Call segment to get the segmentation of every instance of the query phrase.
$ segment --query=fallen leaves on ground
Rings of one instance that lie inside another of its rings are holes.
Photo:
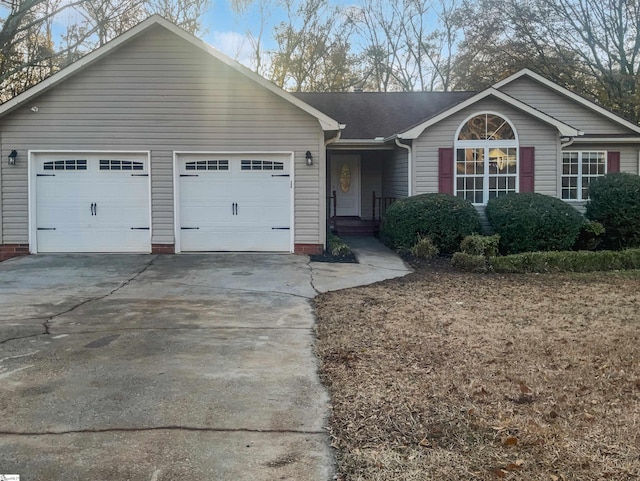
[[[318,346],[322,377],[331,394],[333,409],[330,428],[339,463],[338,480],[533,480],[640,480],[640,272],[579,275],[474,275],[427,266],[404,278],[368,286],[325,294],[316,299]]]

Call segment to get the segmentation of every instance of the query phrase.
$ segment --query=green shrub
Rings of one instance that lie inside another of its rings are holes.
[[[345,243],[343,239],[336,235],[332,233],[328,232],[327,237],[327,250],[331,255],[336,256],[348,256],[353,254],[349,246]]]
[[[487,259],[484,255],[477,255],[461,252],[457,252],[453,254],[451,261],[453,266],[461,270],[469,272],[483,273],[489,270]]]
[[[600,222],[590,221],[583,225],[574,246],[574,250],[595,250],[599,247],[603,240],[605,232],[605,228]]]
[[[562,251],[572,248],[585,221],[582,215],[574,208],[558,198],[532,193],[512,193],[489,200],[486,210],[487,217],[495,232],[500,235],[500,248],[502,253],[507,254],[540,251]]]
[[[489,257],[497,256],[499,251],[499,244],[500,236],[496,234],[491,236],[473,235],[465,237],[460,245],[460,252],[473,255],[479,255]]]
[[[586,217],[602,224],[605,229],[604,244],[607,249],[619,249],[640,246],[640,176],[625,173],[613,173],[593,180],[589,186],[589,200],[586,206]]]
[[[466,236],[480,231],[480,217],[476,210],[470,202],[447,194],[423,194],[402,199],[393,203],[386,212],[381,226],[380,237],[389,247],[401,251],[409,251],[418,241],[419,237],[429,236],[441,253],[449,254],[456,251],[462,239]]]
[[[411,249],[411,254],[418,258],[425,259],[429,259],[439,254],[439,249],[434,245],[432,240],[428,237],[419,237],[418,241]]]
[[[553,272],[586,272],[631,269],[640,269],[640,249],[630,249],[621,251],[596,251],[531,252],[487,259],[491,271],[503,273],[523,273],[536,272],[540,273]]]

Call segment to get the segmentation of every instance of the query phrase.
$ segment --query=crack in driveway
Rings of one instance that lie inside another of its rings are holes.
[[[310,256],[309,259],[307,263],[306,263],[309,268],[310,281],[310,285],[314,290],[316,292],[316,296],[321,294],[321,293],[316,287],[314,283],[314,274],[313,267],[311,263],[312,262]]]
[[[111,291],[103,295],[86,299],[73,305],[67,309],[50,316],[43,322],[44,332],[25,336],[21,336],[10,338],[0,341],[0,345],[13,341],[51,335],[50,328],[50,323],[55,319],[71,312],[89,303],[107,298],[128,285],[148,269],[149,269],[158,256],[157,254],[146,263],[144,267],[128,279],[121,283]]]

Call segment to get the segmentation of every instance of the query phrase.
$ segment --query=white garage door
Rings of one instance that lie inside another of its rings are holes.
[[[35,230],[38,252],[150,252],[150,210],[148,156],[143,154],[49,154],[36,154],[35,205]]]
[[[291,251],[292,180],[291,175],[290,157],[286,155],[263,154],[231,155],[227,154],[199,155],[182,155],[178,157],[179,191],[179,205],[178,232],[181,251]]]

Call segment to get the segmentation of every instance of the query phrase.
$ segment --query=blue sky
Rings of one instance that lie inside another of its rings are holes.
[[[234,13],[229,6],[229,0],[211,0],[211,4],[202,21],[202,31],[199,36],[204,40],[227,55],[238,60],[248,66],[250,46],[246,36],[248,29],[257,34],[260,27],[260,18],[255,5],[249,7],[246,12],[241,16]],[[274,26],[286,19],[286,12],[284,8],[271,5],[266,19],[264,31],[262,38],[263,49],[272,49],[276,46],[272,36]],[[358,0],[332,0],[332,5],[349,5],[356,4]]]
[[[203,18],[201,38],[227,55],[236,58],[246,64],[248,61],[247,57],[249,46],[246,36],[247,30],[257,31],[259,27],[259,18],[253,8],[248,9],[247,13],[241,16],[234,13],[229,6],[229,0],[213,0],[209,9]],[[272,14],[264,36],[266,41],[270,40],[274,23]],[[274,44],[269,44],[266,48],[271,48]]]

